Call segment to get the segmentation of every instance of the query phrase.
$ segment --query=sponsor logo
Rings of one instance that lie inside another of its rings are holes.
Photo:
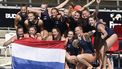
[[[118,25],[122,25],[121,21],[122,23],[122,15],[120,14],[116,14],[112,13],[111,15],[110,13],[110,16],[112,20],[110,21],[109,22],[109,28],[114,28],[114,26]]]
[[[5,13],[5,18],[14,19],[16,16],[16,14],[12,13]]]

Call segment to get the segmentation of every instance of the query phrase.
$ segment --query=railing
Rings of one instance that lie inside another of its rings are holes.
[[[0,2],[0,4],[2,4],[4,6],[9,6],[7,5],[12,6],[10,5],[14,6],[18,6],[17,7],[23,4],[26,4],[30,7],[34,6],[32,5],[40,6],[42,4],[40,3],[34,3],[22,2]],[[49,6],[53,6],[57,4],[49,4]]]
[[[2,0],[1,2],[0,0],[0,4],[2,4],[4,6],[20,6],[22,4],[26,4],[31,7],[32,6],[40,6],[42,4],[39,2],[33,3],[32,0],[29,0],[25,2],[19,1],[14,1],[16,2],[12,1],[11,2],[6,0]],[[53,6],[57,4],[60,4],[60,0],[57,0],[57,3],[53,4],[55,3],[50,3],[49,6]]]

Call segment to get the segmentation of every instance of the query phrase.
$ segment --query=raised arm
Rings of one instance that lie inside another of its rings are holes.
[[[69,1],[70,0],[65,0],[64,2],[55,7],[55,8],[59,9],[65,6]]]
[[[16,15],[14,22],[14,27],[17,29],[18,26],[17,26],[19,22],[21,17],[18,15]]]
[[[99,7],[101,0],[96,0],[97,5],[96,6],[95,10],[92,14],[92,15],[97,16],[99,11]]]
[[[41,13],[41,8],[39,7],[35,7],[29,8],[28,6],[28,11],[31,12],[37,13],[39,16]]]
[[[12,43],[16,40],[16,36],[13,37],[8,40],[9,41],[4,42],[3,46],[7,46]]]
[[[93,0],[91,1],[85,5],[80,9],[80,11],[85,10],[83,9],[89,6],[95,2],[95,0]]]

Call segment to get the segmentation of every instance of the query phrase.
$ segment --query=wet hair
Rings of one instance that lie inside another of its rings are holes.
[[[19,29],[23,29],[24,30],[22,26],[18,26],[18,29],[17,27],[16,31],[17,33]]]
[[[57,38],[54,38],[54,36],[53,36],[53,40],[58,40],[56,39],[61,40],[61,32],[59,28],[55,27],[51,30],[56,29],[59,34],[58,34]]]
[[[90,16],[89,17],[89,18],[93,18],[94,20],[98,20],[97,16],[92,15]]]
[[[75,11],[75,15],[77,12],[80,16],[81,18],[82,14],[81,16],[82,12],[80,11]]]
[[[90,12],[88,8],[85,8],[81,11],[86,11]]]
[[[75,11],[81,15],[83,13],[80,11]]]
[[[52,8],[51,11],[54,10],[56,10],[59,15],[59,10],[56,8]]]
[[[75,32],[72,30],[70,30],[66,32],[65,37],[68,37],[68,33],[71,32],[73,32],[73,35],[75,35]]]
[[[59,28],[55,27],[51,30],[56,29],[57,31],[57,33],[58,31],[60,35],[61,33],[61,32]]]
[[[23,4],[22,3],[21,8],[24,7],[26,7],[26,10],[28,6],[26,5],[28,4]]]
[[[37,34],[37,28],[34,26],[30,26],[28,29],[28,33],[31,27],[32,28],[36,31]]]
[[[76,26],[81,30],[83,30],[83,27],[81,26]],[[76,27],[75,26],[75,28],[76,28]]]
[[[21,29],[23,30],[23,34],[24,32],[24,28],[20,26],[16,29],[16,31],[17,39],[21,38],[20,37],[18,33],[18,30]],[[24,35],[23,36],[24,38]]]
[[[38,14],[34,12],[28,12],[28,14],[33,14],[35,17],[35,19],[38,19]]]

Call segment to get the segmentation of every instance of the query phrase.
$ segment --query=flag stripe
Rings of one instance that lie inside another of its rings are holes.
[[[27,60],[15,57],[12,57],[12,60],[13,64],[12,65],[13,69],[64,69],[64,63],[52,62],[37,62],[29,60]]]
[[[25,39],[17,40],[13,43],[15,43],[20,44],[33,47],[44,48],[50,48],[48,49],[54,48],[52,49],[57,48],[55,49],[59,48],[57,49],[61,48],[59,49],[65,49],[64,45],[64,41],[41,41],[36,39],[30,38],[23,38]]]
[[[32,47],[26,46],[19,44],[13,43],[12,46],[12,56],[15,57],[16,57],[24,59],[36,61],[45,62],[57,62],[64,63],[65,61],[65,53],[66,53],[64,49],[52,49],[42,48]]]

